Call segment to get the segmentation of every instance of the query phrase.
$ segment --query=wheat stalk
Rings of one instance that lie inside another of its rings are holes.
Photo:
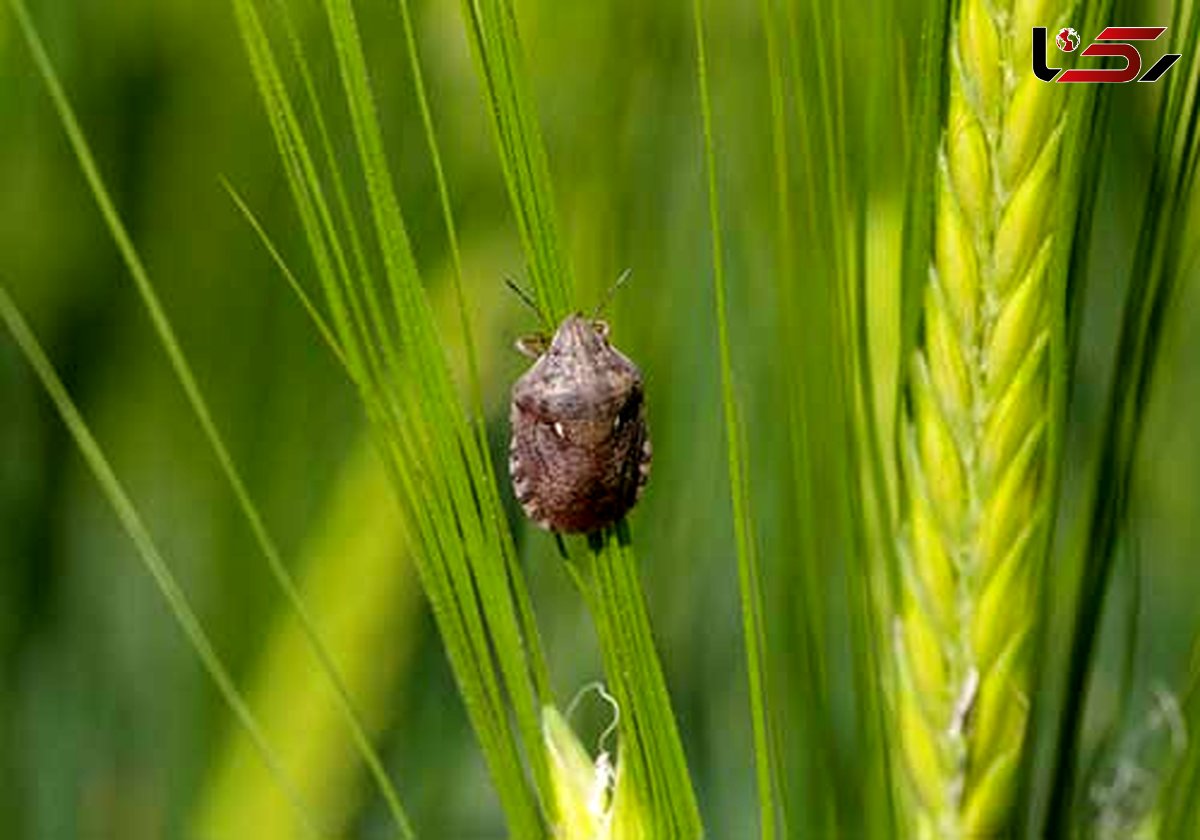
[[[899,536],[902,589],[896,632],[899,680],[895,706],[919,837],[987,837],[1003,833],[1010,823],[1026,729],[1030,675],[1030,646],[1048,518],[1046,444],[1050,420],[1049,357],[1055,287],[1048,271],[1059,227],[1052,216],[1061,148],[1062,89],[1040,82],[1030,71],[1030,28],[1054,23],[1055,3],[964,0],[949,41],[949,102],[939,159],[934,259],[922,303],[922,327],[910,368],[901,449],[906,508]]]

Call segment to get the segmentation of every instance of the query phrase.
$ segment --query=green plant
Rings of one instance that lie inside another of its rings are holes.
[[[47,347],[64,362],[63,385],[4,287],[0,312],[144,561],[227,709],[194,729],[219,755],[193,755],[170,796],[151,797],[166,831],[366,834],[449,835],[443,821],[522,838],[691,838],[711,836],[816,837],[1191,836],[1200,756],[1196,738],[1145,759],[1146,790],[1096,789],[1130,761],[1145,691],[1170,657],[1140,653],[1183,625],[1140,608],[1153,586],[1190,581],[1146,536],[1172,530],[1133,505],[1171,473],[1140,445],[1166,344],[1193,269],[1198,62],[1189,55],[1159,83],[1106,90],[1038,82],[1028,71],[1031,26],[1077,25],[1083,37],[1139,13],[1137,4],[892,0],[577,4],[475,0],[452,4],[232,0],[239,40],[222,35],[229,57],[243,49],[280,166],[224,169],[236,241],[261,244],[319,334],[361,408],[370,445],[314,504],[271,501],[241,448],[216,430],[255,424],[200,388],[212,366],[183,354],[207,325],[179,306],[179,338],[141,256],[171,254],[138,221],[141,204],[102,180],[94,157],[21,0],[10,0],[90,190],[149,311],[158,341],[275,582],[239,647],[221,609],[188,600],[150,533],[175,554],[163,521],[135,508],[120,452],[104,453],[80,415],[106,417],[50,326]],[[618,342],[643,366],[659,464],[634,517],[588,538],[553,538],[525,527],[494,460],[504,447],[506,391],[520,362],[502,350],[530,319],[499,281],[523,261],[543,330],[593,303],[623,267],[638,279],[605,311]],[[86,749],[56,691],[16,670],[16,701],[0,691],[0,713],[46,729],[0,770],[48,767]],[[263,342],[228,378],[308,392],[319,366],[272,357]],[[257,585],[234,549],[228,570],[181,567],[179,579],[228,602]],[[595,741],[595,717],[558,701],[602,668],[614,726]],[[1181,692],[1154,691],[1194,729],[1200,724],[1196,654]],[[1166,49],[1197,39],[1196,3],[1180,1]],[[155,765],[131,748],[132,775],[113,787],[137,808],[137,770]],[[113,666],[122,711],[141,713],[127,670]],[[117,420],[137,442],[147,420],[133,398]],[[105,810],[101,784],[99,824],[131,838],[139,832]],[[0,562],[0,617],[19,610]],[[425,602],[407,585],[395,551],[411,558]],[[97,542],[73,517],[63,526],[81,546]],[[333,693],[308,694],[315,660]],[[242,142],[265,134],[246,106]],[[286,526],[315,508],[317,529]],[[229,244],[197,224],[195,242]],[[292,582],[292,539],[306,565]],[[435,632],[422,644],[421,603]],[[0,346],[0,386],[13,369]],[[1188,395],[1187,376],[1164,380]]]
[[[386,284],[399,314],[393,323],[380,311],[353,217],[340,197],[340,220],[351,245],[345,248],[253,4],[237,3],[245,39],[322,280],[338,340],[367,404],[413,520],[424,520],[426,562],[419,564],[470,711],[492,766],[514,834],[532,836],[545,828],[532,792],[543,809],[553,808],[552,781],[531,705],[551,703],[529,601],[508,531],[498,507],[499,495],[482,425],[467,426],[454,400],[444,357],[419,285],[411,249],[390,179],[353,11],[348,3],[325,4],[376,226]],[[699,818],[640,595],[627,529],[623,524],[590,541],[591,581],[580,570],[574,573],[594,613],[615,696],[623,713],[620,771],[644,805],[649,830],[689,836],[699,834]],[[484,86],[493,108],[500,151],[542,311],[553,320],[565,313],[570,283],[561,260],[544,157],[525,101],[514,17],[506,3],[464,5]],[[525,754],[532,765],[534,788],[526,786],[515,750],[499,751],[503,718],[497,684],[489,686],[487,649],[494,649],[515,709]],[[414,52],[414,73],[427,142],[432,153],[452,254],[458,248],[432,122]],[[339,163],[330,150],[321,103],[306,83],[336,195],[344,194]],[[471,627],[472,587],[483,588],[483,622]],[[443,476],[451,496],[440,503],[428,491],[431,476]],[[416,379],[415,391],[391,395],[393,376]],[[474,358],[462,294],[457,300],[470,360]],[[306,78],[303,52],[293,36],[294,56]],[[429,463],[422,441],[432,441],[439,459]],[[355,253],[359,271],[348,270],[342,254]],[[415,50],[407,9],[403,9],[410,50]],[[455,628],[451,615],[466,613],[468,624]],[[453,544],[455,532],[469,539],[462,547]],[[438,521],[438,507],[454,517]],[[475,361],[469,362],[470,376],[477,378]],[[476,676],[464,664],[473,658]],[[558,818],[542,811],[552,825]]]
[[[1061,185],[1071,179],[1062,167],[1065,102],[1056,91],[1022,69],[1029,65],[1029,33],[1034,26],[1058,17],[1054,3],[1024,4],[1003,16],[988,3],[966,0],[952,21],[946,66],[950,79],[937,187],[934,260],[922,298],[920,336],[906,375],[909,383],[900,443],[906,511],[899,533],[902,591],[896,634],[899,674],[896,701],[902,749],[912,782],[919,836],[954,837],[987,836],[1010,830],[1026,738],[1037,608],[1051,522],[1053,442],[1063,421],[1050,389],[1065,301],[1057,257],[1071,232],[1054,208]]]

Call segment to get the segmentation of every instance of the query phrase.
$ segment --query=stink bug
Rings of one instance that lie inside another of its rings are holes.
[[[518,340],[518,349],[537,361],[513,386],[510,415],[512,428],[509,463],[514,492],[526,515],[541,528],[564,533],[593,532],[617,521],[637,502],[649,476],[652,450],[645,416],[643,378],[638,366],[608,343],[608,323],[576,314],[565,318],[550,341],[542,334]]]

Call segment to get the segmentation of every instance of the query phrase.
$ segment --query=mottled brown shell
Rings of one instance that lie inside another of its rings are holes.
[[[643,382],[639,368],[607,342],[607,326],[576,315],[563,320],[548,348],[513,386],[511,410],[512,434],[509,465],[515,494],[527,516],[542,528],[560,532],[592,532],[616,521],[635,504],[648,478],[652,453],[645,416]]]

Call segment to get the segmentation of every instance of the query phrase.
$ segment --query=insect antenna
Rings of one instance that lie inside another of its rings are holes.
[[[591,317],[595,321],[611,301],[619,289],[628,281],[632,273],[632,268],[626,268],[609,288],[603,297],[597,305]]]
[[[507,286],[516,294],[518,298],[535,312],[543,323],[547,322],[545,315],[532,295],[519,285],[516,279],[511,275],[505,274],[504,279]]]

